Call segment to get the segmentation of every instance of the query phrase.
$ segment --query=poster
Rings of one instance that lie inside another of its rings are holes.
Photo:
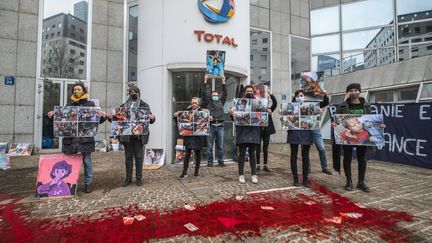
[[[149,114],[150,116],[150,110],[147,108],[135,108],[119,107],[113,109],[113,117],[111,125],[111,136],[118,136],[143,135],[148,134],[148,128],[150,121]]]
[[[267,98],[268,94],[268,87],[266,85],[260,84],[259,85],[255,85],[255,98]]]
[[[281,108],[279,112],[282,125],[282,128],[288,130],[315,130],[320,129],[321,113],[319,102],[292,102],[294,103],[283,102],[281,104]]]
[[[208,50],[207,52],[206,59],[206,76],[212,78],[219,78],[224,76],[225,58],[225,51],[212,50]]]
[[[0,143],[0,155],[5,154],[6,154],[7,147],[8,143]]]
[[[30,156],[32,153],[33,148],[33,144],[27,143],[13,143],[15,144],[11,144],[9,150],[8,154],[11,156]]]
[[[144,162],[143,169],[154,170],[152,169],[157,169],[161,168],[164,164],[165,154],[164,149],[158,149],[146,148],[144,154]]]
[[[384,146],[385,142],[383,137],[384,129],[379,126],[383,123],[383,115],[379,114],[358,115],[346,114],[335,114],[334,117],[337,125],[334,129],[334,135],[336,144],[351,145],[380,146],[379,147]]]
[[[323,101],[324,99],[325,92],[324,87],[324,82],[323,78],[324,74],[323,72],[302,72],[301,75],[300,80],[300,84],[299,89],[302,89],[305,96],[305,101]]]
[[[10,168],[10,156],[6,154],[0,154],[0,169],[2,170],[6,170]]]
[[[107,152],[107,149],[108,145],[106,140],[98,139],[96,139],[95,142],[95,152]]]
[[[210,114],[208,110],[202,110],[200,111],[179,111],[177,117],[178,131],[181,136],[208,136],[210,128]]]
[[[174,164],[183,164],[186,151],[182,150],[176,150],[175,159]]]
[[[82,162],[82,154],[76,154],[67,155],[63,154],[53,154],[51,155],[41,155],[39,159],[38,177],[37,177],[35,197],[39,198],[50,197],[67,197],[76,195],[77,187],[77,183]]]
[[[65,106],[55,106],[54,111],[54,137],[92,137],[96,136],[100,119],[100,107],[87,107]]]
[[[234,121],[236,126],[268,126],[268,119],[269,119],[267,110],[268,104],[268,99],[264,98],[251,99],[245,98],[234,99],[234,106],[235,110],[233,115]]]

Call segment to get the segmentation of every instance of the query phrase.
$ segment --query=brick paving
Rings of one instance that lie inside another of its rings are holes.
[[[134,184],[125,188],[121,187],[124,176],[124,160],[122,152],[93,153],[94,171],[94,193],[84,194],[81,184],[78,189],[78,196],[74,198],[37,200],[32,197],[36,181],[38,156],[24,157],[13,157],[11,170],[0,172],[0,194],[25,197],[18,202],[31,208],[32,217],[56,219],[69,215],[74,217],[80,214],[97,216],[102,209],[136,204],[144,209],[171,209],[180,208],[187,204],[201,203],[205,204],[240,195],[245,195],[249,192],[279,188],[292,187],[289,164],[289,144],[272,144],[270,148],[269,165],[271,172],[259,172],[259,183],[255,185],[250,182],[250,171],[247,163],[245,167],[246,184],[238,184],[237,165],[233,162],[224,167],[215,166],[210,168],[202,166],[199,178],[193,178],[193,168],[189,168],[189,177],[182,181],[177,180],[183,167],[167,165],[156,171],[143,171],[143,187],[138,187]],[[412,222],[402,222],[397,225],[412,233],[416,242],[428,242],[432,241],[432,179],[432,170],[376,161],[369,161],[366,179],[372,192],[366,193],[356,190],[349,192],[343,189],[345,181],[343,176],[335,173],[331,176],[322,173],[317,152],[313,146],[311,154],[312,173],[310,179],[351,200],[367,207],[395,211],[403,211],[415,216]],[[245,238],[246,242],[315,242],[318,240],[297,229],[280,231],[270,228],[262,229],[262,238]],[[211,238],[180,236],[170,239],[154,239],[159,242],[227,242],[236,240],[227,234]],[[344,237],[353,241],[383,242],[376,233],[361,229]],[[357,177],[357,166],[354,161],[352,168],[354,182]],[[339,241],[335,236],[329,235],[322,242]],[[312,193],[312,189],[298,188],[304,193]],[[329,158],[331,153],[327,152]]]

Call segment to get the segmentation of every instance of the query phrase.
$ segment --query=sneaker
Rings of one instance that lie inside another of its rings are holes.
[[[260,170],[260,166],[257,166],[256,171],[257,172],[261,171]]]
[[[84,188],[85,193],[91,193],[92,192],[92,188],[91,184],[85,184],[85,190]]]
[[[268,172],[270,172],[269,168],[266,166],[264,166],[263,169],[263,171]]]
[[[207,167],[213,167],[213,164],[207,164]]]
[[[252,175],[251,181],[253,182],[251,183],[257,184],[258,183],[258,179],[257,175]]]
[[[136,183],[137,186],[142,186],[143,185],[142,180],[137,180]]]
[[[187,178],[189,176],[186,174],[181,174],[179,178],[177,179],[182,180],[183,180]]]
[[[126,179],[123,183],[123,185],[121,186],[125,187],[131,184],[132,182],[132,180],[130,179]]]
[[[324,173],[330,175],[332,175],[332,172],[327,168],[325,168],[321,171]]]
[[[219,167],[225,167],[226,166],[223,162],[222,164],[218,164]]]
[[[246,183],[244,175],[240,175],[239,178],[239,182],[243,184]]]

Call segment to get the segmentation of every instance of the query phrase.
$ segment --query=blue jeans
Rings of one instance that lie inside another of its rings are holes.
[[[91,157],[91,153],[89,152],[85,153],[84,151],[82,154],[83,155],[84,173],[84,181],[86,185],[90,185],[92,183],[93,177],[92,162]]]
[[[322,169],[323,169],[327,168],[328,164],[326,154],[324,143],[320,130],[312,130],[313,142],[315,145],[318,151]]]
[[[218,161],[219,166],[224,164],[224,127],[222,126],[210,126],[210,132],[208,137],[207,135],[207,153],[208,159],[207,161],[209,165],[213,165],[213,147],[215,141],[216,149],[216,154]]]

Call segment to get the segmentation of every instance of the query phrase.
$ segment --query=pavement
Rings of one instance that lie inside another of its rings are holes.
[[[189,177],[181,181],[177,179],[182,170],[181,166],[167,165],[158,170],[143,171],[143,186],[138,187],[134,183],[127,187],[121,187],[124,177],[124,156],[122,152],[93,153],[94,183],[94,191],[88,195],[83,192],[83,175],[81,170],[78,194],[75,198],[52,199],[33,199],[37,174],[38,155],[27,157],[12,157],[10,170],[0,172],[0,229],[11,235],[6,241],[17,238],[7,225],[7,209],[12,201],[22,214],[25,222],[40,220],[52,221],[87,217],[90,221],[100,219],[101,215],[112,209],[137,207],[144,214],[151,212],[163,212],[179,218],[188,213],[184,209],[185,205],[197,206],[194,218],[199,211],[209,217],[208,222],[213,222],[211,218],[221,216],[209,214],[211,210],[225,202],[224,207],[239,207],[238,211],[262,200],[274,206],[263,209],[275,211],[264,214],[257,211],[255,220],[249,219],[248,223],[222,223],[226,227],[219,231],[181,231],[165,232],[152,235],[140,235],[130,241],[173,242],[229,242],[233,241],[256,242],[306,242],[365,241],[376,242],[397,241],[432,242],[432,170],[392,163],[369,160],[366,178],[372,192],[366,193],[356,189],[350,192],[344,190],[345,178],[334,171],[331,176],[321,172],[317,150],[313,147],[311,151],[312,188],[293,187],[289,164],[289,144],[271,144],[269,156],[270,173],[262,171],[258,173],[259,184],[251,183],[249,166],[247,162],[245,168],[246,184],[238,183],[237,166],[236,162],[228,163],[226,167],[200,167],[200,178],[193,177],[193,165],[189,170]],[[352,218],[348,220],[346,214],[334,213],[343,207],[358,212],[369,219],[359,224]],[[296,210],[307,214],[313,210],[319,210],[303,221],[293,214]],[[357,177],[357,164],[354,159],[352,167],[354,182]],[[289,205],[295,208],[290,211],[278,210],[279,205]],[[213,229],[202,220],[198,228]],[[237,218],[254,218],[247,211]],[[165,227],[172,227],[162,220],[163,214],[158,214],[158,218]],[[303,211],[299,211],[301,207],[297,203],[303,201]],[[286,215],[277,220],[281,213],[286,211]],[[281,220],[285,218],[301,220],[296,221]],[[327,156],[331,159],[331,153],[328,147]],[[300,157],[298,163],[301,172]],[[306,208],[314,204],[315,208]],[[332,212],[327,212],[330,207]]]

